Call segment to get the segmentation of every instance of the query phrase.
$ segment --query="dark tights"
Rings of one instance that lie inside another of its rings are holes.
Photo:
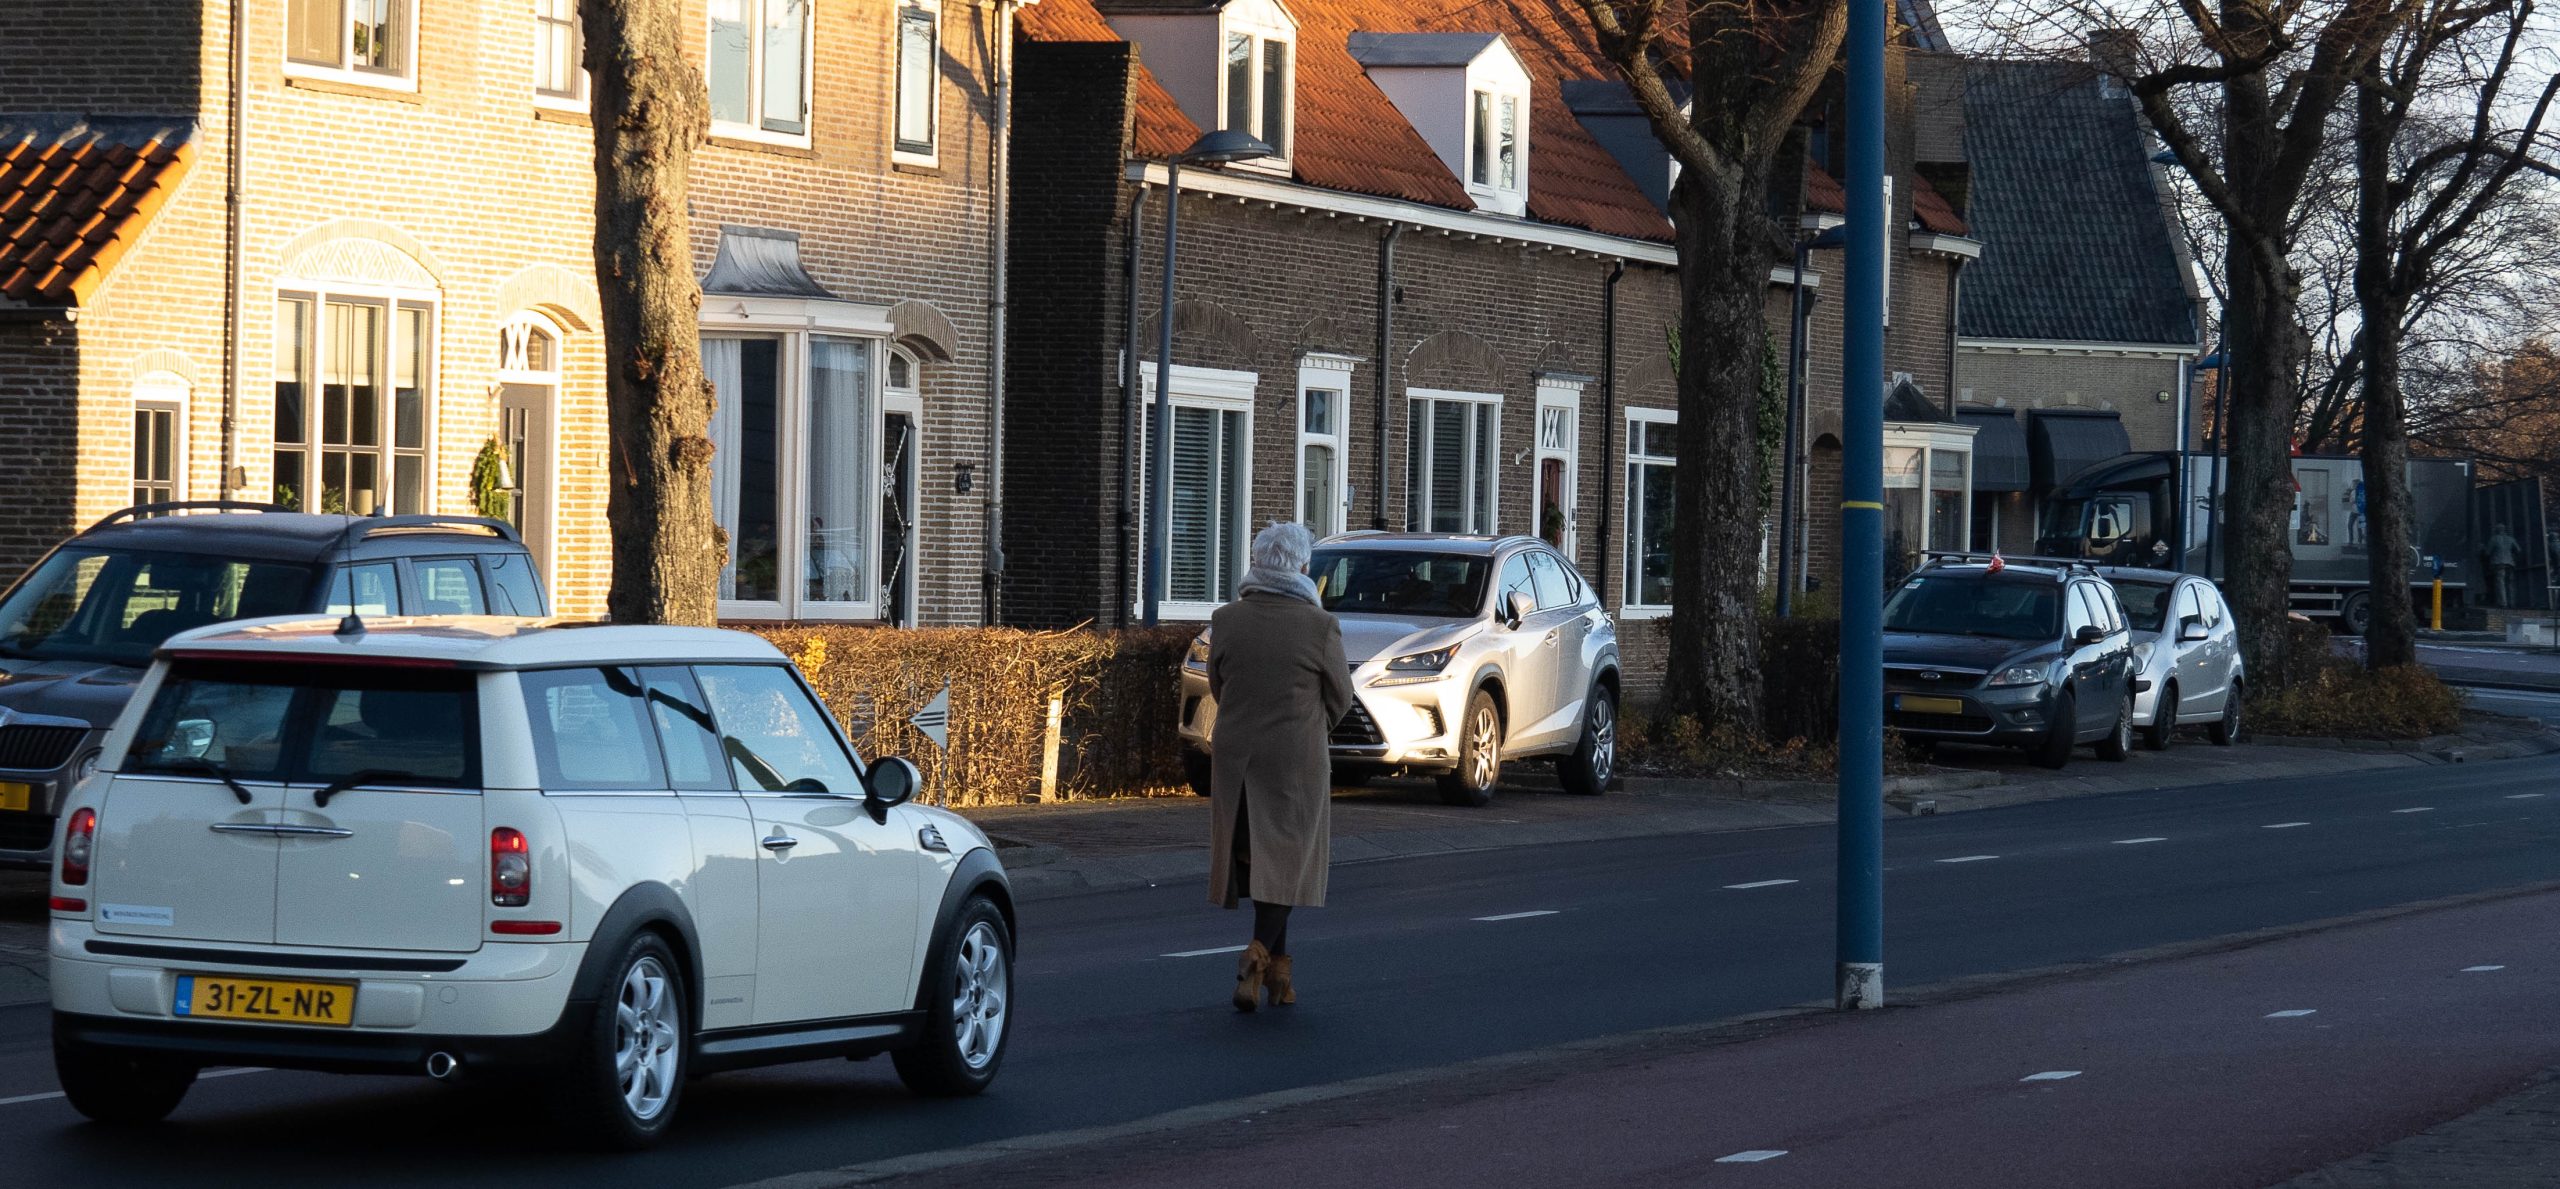
[[[1285,956],[1288,921],[1292,905],[1267,903],[1256,900],[1254,906],[1253,940],[1260,942],[1273,957]],[[1233,889],[1240,899],[1251,899],[1249,827],[1249,816],[1240,792],[1236,814],[1236,823],[1231,861]]]

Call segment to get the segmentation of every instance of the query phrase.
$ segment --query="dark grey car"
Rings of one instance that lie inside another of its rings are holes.
[[[2104,579],[2085,565],[1957,561],[1934,563],[1908,578],[1889,598],[1885,610],[1886,722],[1908,742],[1923,748],[1943,741],[2024,747],[2041,766],[2061,768],[2077,745],[2095,743],[2100,758],[2122,761],[2131,749],[2136,686],[2132,635],[2114,594]]]
[[[504,522],[476,518],[423,516],[360,517],[294,513],[264,505],[207,501],[126,508],[53,549],[0,597],[0,866],[49,866],[57,809],[70,788],[94,764],[103,735],[125,705],[158,646],[178,632],[219,622],[273,615],[358,612],[367,615],[489,614],[539,616],[548,614],[544,591],[522,539]]]

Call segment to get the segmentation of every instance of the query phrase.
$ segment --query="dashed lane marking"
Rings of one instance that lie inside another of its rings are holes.
[[[1785,1150],[1747,1150],[1716,1158],[1715,1163],[1758,1163],[1784,1156],[1789,1153]]]
[[[2112,844],[2117,845],[2130,845],[2154,843],[2167,841],[2166,837],[2159,837],[2155,836],[2117,840]]]
[[[0,1098],[0,1107],[65,1098],[65,1092],[58,1091]],[[197,1074],[198,1080],[269,1072],[265,1067],[247,1067],[207,1071]]]
[[[2500,971],[2506,968],[2502,965],[2477,965],[2464,968],[2463,973],[2479,973]]]
[[[1242,952],[1248,947],[1244,945],[1229,946],[1167,953],[1160,956],[1168,958],[1186,958]]]
[[[1553,915],[1557,915],[1560,910],[1535,910],[1479,917],[1471,919],[1481,922],[1501,922]]]
[[[2535,792],[2509,795],[2503,799],[2529,799],[2540,798],[2546,794]]]
[[[1936,861],[1940,863],[1952,864],[1994,860],[2001,856],[1984,854],[1941,859]]]
[[[2059,1081],[2079,1076],[2082,1071],[2074,1070],[2057,1070],[2034,1073],[2020,1079],[2021,1082]]]
[[[2317,1009],[2289,1009],[2269,1013],[2263,1018],[2272,1019],[2278,1019],[2306,1017],[2315,1013]]]
[[[1801,881],[1794,879],[1771,879],[1730,885],[1724,885],[1726,890],[1747,890],[1793,884]]]
[[[2434,807],[2428,806],[2421,806],[2398,809],[2390,811],[2395,814],[2414,814],[2434,811]]]
[[[2295,821],[2282,823],[2269,824],[2261,827],[2267,829],[2287,829],[2307,826],[2312,823],[2305,821]]]

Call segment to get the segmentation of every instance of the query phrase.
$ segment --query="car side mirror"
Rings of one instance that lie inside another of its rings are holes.
[[[2209,634],[2208,629],[2204,623],[2194,618],[2189,618],[2182,623],[2178,639],[2182,642],[2198,642],[2206,640]]]
[[[2106,628],[2096,625],[2084,625],[2074,633],[2073,640],[2077,645],[2090,645],[2102,642],[2108,635]]]
[[[886,810],[910,801],[923,784],[920,770],[910,761],[895,756],[876,760],[870,767],[865,778],[866,804],[875,820],[885,820]]]
[[[1533,597],[1526,592],[1515,591],[1507,596],[1506,605],[1510,626],[1517,628],[1536,609]]]

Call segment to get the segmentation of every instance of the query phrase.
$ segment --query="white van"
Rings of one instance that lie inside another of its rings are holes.
[[[57,1070],[71,1104],[94,1119],[145,1123],[168,1115],[204,1065],[242,1065],[449,1077],[505,1072],[540,1076],[575,1133],[612,1148],[644,1146],[669,1126],[688,1074],[793,1060],[890,1054],[908,1086],[926,1094],[975,1094],[994,1078],[1007,1042],[1014,919],[1009,885],[984,835],[958,815],[908,803],[920,777],[903,759],[863,764],[787,659],[757,636],[709,629],[570,626],[514,618],[251,620],[180,634],[163,647],[106,743],[101,767],[64,805],[51,898],[51,966]]]

